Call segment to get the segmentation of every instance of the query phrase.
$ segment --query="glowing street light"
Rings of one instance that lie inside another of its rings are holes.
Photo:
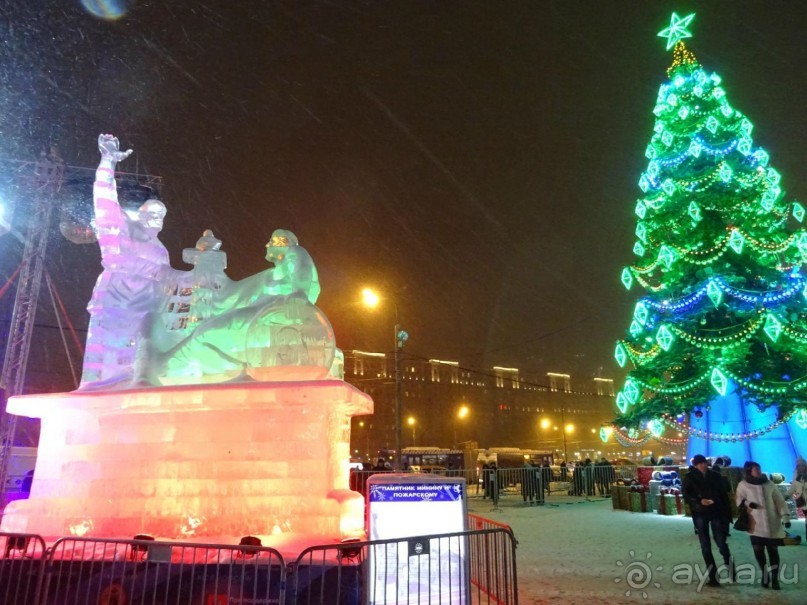
[[[412,441],[413,447],[416,446],[416,420],[413,416],[409,416],[407,422],[410,427],[411,427],[412,431]]]
[[[457,409],[456,420],[454,426],[454,442],[455,448],[458,444],[457,431],[457,426],[458,422],[463,420],[469,415],[470,411],[469,407],[466,405],[462,405]]]
[[[364,305],[370,308],[375,308],[379,305],[380,301],[380,296],[376,292],[369,288],[364,288],[361,293],[362,297],[362,301]]]
[[[398,321],[398,311],[397,304],[394,300],[387,298],[392,303],[394,312],[394,406],[395,428],[395,457],[396,469],[401,470],[401,384],[400,361],[400,353],[409,337],[407,332],[402,329]],[[371,288],[364,288],[361,293],[363,304],[369,308],[375,308],[379,306],[382,300],[381,296]]]

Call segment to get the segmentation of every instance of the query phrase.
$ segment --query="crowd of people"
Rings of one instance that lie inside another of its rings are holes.
[[[727,477],[720,472],[721,463],[712,469],[705,455],[694,455],[682,485],[683,495],[690,508],[701,551],[709,573],[708,586],[719,587],[718,568],[711,548],[712,538],[725,564],[731,582],[736,580],[736,566],[727,542],[733,517],[731,502],[732,496],[740,512],[737,517],[747,515],[747,525],[740,530],[748,532],[755,559],[762,574],[761,586],[775,590],[780,590],[780,560],[778,548],[783,545],[790,519],[786,498],[794,498],[797,507],[805,512],[805,482],[807,478],[807,462],[802,457],[798,459],[793,479],[787,491],[784,495],[755,461],[744,462],[742,477],[733,495]]]

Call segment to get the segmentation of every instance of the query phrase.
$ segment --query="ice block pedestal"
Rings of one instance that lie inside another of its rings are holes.
[[[363,501],[361,495],[348,490],[350,417],[373,412],[372,398],[338,379],[294,382],[252,382],[13,397],[9,402],[9,413],[43,419],[31,499],[8,504],[0,528],[8,532],[36,533],[48,537],[71,535],[130,538],[141,532],[165,539],[207,538],[217,540],[250,535],[310,535],[333,539],[353,535],[363,527]]]

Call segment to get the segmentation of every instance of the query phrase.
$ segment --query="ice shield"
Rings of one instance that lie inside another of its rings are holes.
[[[420,475],[375,475],[368,479],[368,532],[371,540],[398,540],[392,543],[371,547],[368,558],[367,595],[370,604],[395,603],[434,603],[457,604],[469,602],[469,568],[467,538],[463,536],[435,537],[453,533],[466,531],[467,505],[465,480],[461,478],[448,478]]]

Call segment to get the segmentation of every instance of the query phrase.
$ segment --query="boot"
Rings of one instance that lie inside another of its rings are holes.
[[[778,566],[775,566],[770,569],[771,587],[774,590],[780,590],[779,571]]]
[[[736,569],[733,558],[729,558],[728,560],[723,560],[727,568],[729,581],[733,584],[736,583]]]

